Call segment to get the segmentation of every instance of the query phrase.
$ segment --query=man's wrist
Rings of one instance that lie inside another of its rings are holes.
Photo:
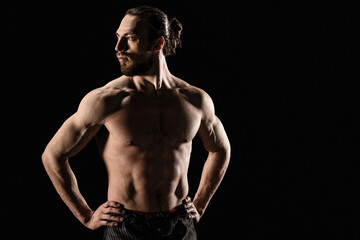
[[[86,226],[87,224],[91,219],[94,213],[95,212],[90,209],[91,208],[85,208],[87,209],[82,209],[80,212],[74,213],[75,216],[82,224]]]

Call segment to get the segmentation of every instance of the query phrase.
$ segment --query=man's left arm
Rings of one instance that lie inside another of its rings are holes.
[[[196,223],[204,213],[210,201],[220,184],[226,172],[230,159],[230,143],[224,128],[220,120],[215,115],[212,101],[209,96],[206,95],[205,107],[203,109],[204,111],[200,127],[198,133],[205,149],[208,151],[208,156],[203,168],[200,183],[192,203],[188,197],[185,201],[189,207],[188,209],[189,217],[194,219]]]

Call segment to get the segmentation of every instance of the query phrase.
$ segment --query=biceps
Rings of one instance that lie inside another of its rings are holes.
[[[229,141],[226,134],[225,130],[220,120],[215,116],[214,120],[211,122],[205,123],[207,122],[203,122],[200,127],[199,131],[199,135],[206,150],[210,151],[211,152],[217,152],[222,150],[227,149],[230,147]]]
[[[80,123],[76,118],[76,114],[75,114],[68,119],[67,119],[54,136],[48,145],[48,147],[54,154],[65,157],[70,157],[76,155],[79,151],[85,147],[85,146],[91,139],[96,133],[100,127],[95,126],[91,127],[88,127]]]

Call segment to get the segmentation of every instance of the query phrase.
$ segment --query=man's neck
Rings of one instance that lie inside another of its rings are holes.
[[[142,82],[146,81],[150,83],[154,86],[155,90],[158,90],[164,86],[169,88],[172,75],[169,70],[167,66],[166,60],[164,55],[161,54],[159,57],[159,60],[155,60],[154,65],[151,70],[144,74],[145,75],[134,76],[133,78],[135,81]]]

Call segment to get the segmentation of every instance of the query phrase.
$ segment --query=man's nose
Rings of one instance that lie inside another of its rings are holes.
[[[126,51],[128,49],[127,40],[126,38],[119,38],[115,46],[115,51]]]

